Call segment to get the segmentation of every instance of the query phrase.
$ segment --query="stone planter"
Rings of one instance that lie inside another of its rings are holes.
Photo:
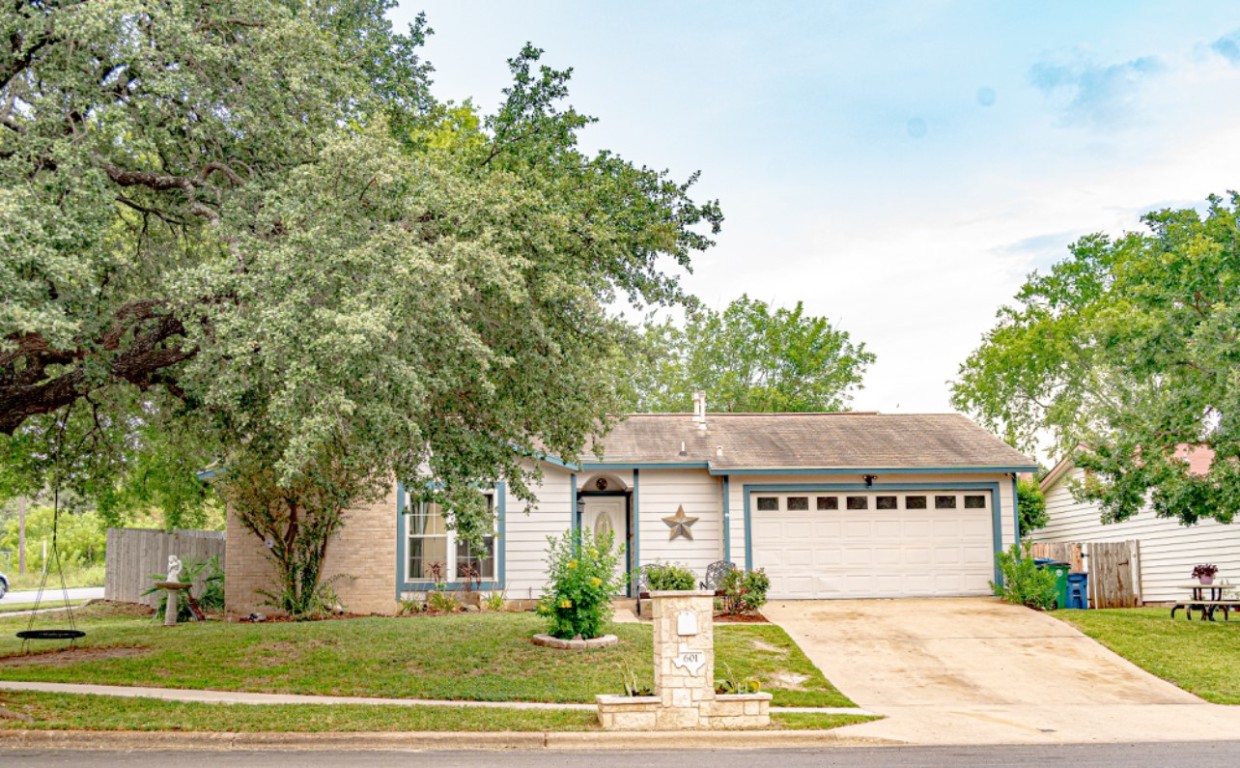
[[[587,640],[579,638],[568,640],[558,638],[545,634],[533,635],[532,642],[536,645],[557,649],[578,650],[583,650],[603,648],[618,644],[618,637],[614,635],[605,635]]]

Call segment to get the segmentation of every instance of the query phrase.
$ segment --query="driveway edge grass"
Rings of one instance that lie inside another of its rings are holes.
[[[1188,621],[1182,618],[1170,619],[1170,606],[1145,608],[1057,611],[1050,614],[1143,670],[1211,703],[1240,706],[1240,621]]]

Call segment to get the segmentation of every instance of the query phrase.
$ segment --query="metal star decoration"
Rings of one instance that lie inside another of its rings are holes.
[[[682,536],[690,541],[694,540],[690,529],[692,525],[697,522],[699,518],[686,516],[682,504],[673,516],[662,518],[663,522],[668,525],[670,529],[669,536],[670,541]]]

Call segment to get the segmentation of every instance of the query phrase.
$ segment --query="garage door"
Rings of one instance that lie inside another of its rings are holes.
[[[993,531],[990,492],[934,491],[930,492],[800,493],[753,493],[750,500],[753,567],[765,569],[771,580],[770,598],[795,599],[989,595],[988,581],[993,578]]]

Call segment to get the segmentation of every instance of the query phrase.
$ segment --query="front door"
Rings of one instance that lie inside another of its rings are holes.
[[[625,546],[627,530],[626,512],[627,508],[625,496],[616,497],[590,497],[586,499],[582,519],[582,528],[597,536],[610,533],[613,538],[613,547]],[[616,573],[622,576],[626,573],[627,556],[621,556],[617,562]]]

